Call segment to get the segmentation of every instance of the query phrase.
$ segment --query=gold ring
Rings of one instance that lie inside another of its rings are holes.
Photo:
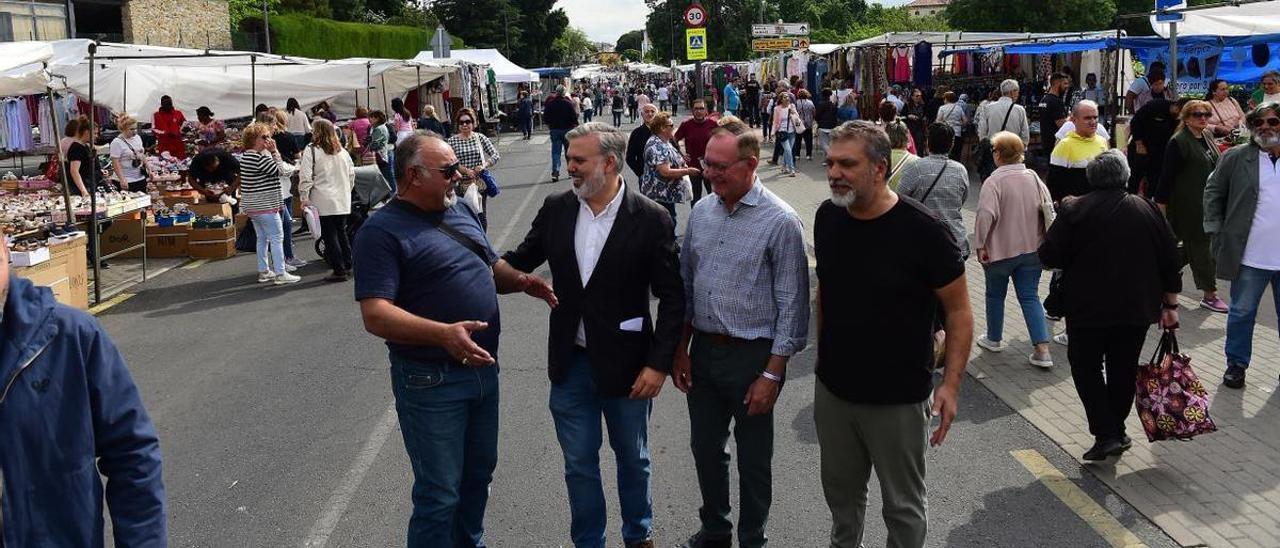
[[[464,365],[468,365],[468,358],[464,358],[462,361],[463,366]]]

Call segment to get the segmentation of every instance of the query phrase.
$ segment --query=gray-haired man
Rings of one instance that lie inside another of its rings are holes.
[[[1019,83],[1012,79],[1006,79],[1000,85],[1001,96],[999,100],[983,105],[977,115],[977,130],[979,138],[983,140],[984,146],[980,147],[980,156],[977,167],[981,180],[985,180],[996,168],[990,145],[990,139],[996,134],[1002,131],[1009,131],[1020,136],[1024,146],[1028,144],[1030,135],[1028,118],[1024,107],[1016,104],[1020,91]]]

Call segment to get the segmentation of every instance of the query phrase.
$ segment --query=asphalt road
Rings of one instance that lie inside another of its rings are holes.
[[[252,255],[174,270],[137,288],[138,295],[102,313],[100,319],[125,354],[161,435],[173,547],[362,547],[402,545],[409,510],[410,470],[393,411],[385,346],[363,330],[350,284],[328,285],[319,280],[326,272],[306,239],[297,246],[312,263],[300,271],[305,281],[290,287],[256,285]],[[964,386],[960,414],[945,445],[928,453],[930,546],[1102,547],[1110,544],[1009,454],[1027,448],[1038,452],[1148,546],[1175,546],[1167,537],[991,393],[970,379]],[[493,546],[551,547],[568,545],[568,510],[560,455],[547,406],[549,386],[545,371],[546,305],[523,296],[502,297],[500,457],[487,516],[488,542]],[[787,385],[776,410],[775,498],[769,533],[775,547],[825,546],[830,521],[818,478],[818,449],[812,417],[814,346],[792,359]],[[659,546],[674,546],[696,530],[699,499],[689,446],[687,411],[682,395],[668,384],[656,402],[651,424],[655,537]],[[531,141],[503,142],[497,175],[504,192],[490,203],[490,235],[499,251],[511,248],[522,238],[545,195],[568,188],[568,182],[550,183],[546,135]],[[807,176],[780,180],[764,169],[765,183],[793,204],[808,223],[827,191],[818,160],[799,163]],[[871,487],[867,546],[884,545],[877,485]],[[609,540],[620,546],[615,490],[605,481],[610,505]],[[602,455],[605,479],[613,477],[610,452]]]

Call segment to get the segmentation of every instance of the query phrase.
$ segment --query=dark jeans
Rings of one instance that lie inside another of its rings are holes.
[[[957,134],[953,141],[953,144],[950,151],[949,158],[960,163],[964,146],[964,138]]]
[[[813,141],[813,127],[809,127],[803,132],[797,134],[797,139],[795,143],[795,148],[794,153],[795,157],[799,158],[799,151],[801,142],[803,142],[805,149],[805,156],[808,158],[812,157]]]
[[[350,270],[352,263],[352,255],[350,243],[347,232],[347,215],[325,215],[320,217],[320,223],[323,240],[325,244],[325,258],[334,273],[344,273]]]
[[[583,116],[584,122],[591,122],[593,118],[594,114],[594,109],[583,109]]]
[[[421,363],[391,355],[391,378],[401,432],[414,474],[412,493],[413,509],[408,527],[407,547],[483,547],[483,519],[497,457],[499,394],[497,366],[471,368],[451,363]]]
[[[603,398],[598,395],[586,351],[579,348],[573,352],[571,368],[562,382],[551,386],[549,402],[557,435],[565,460],[565,474],[571,515],[570,534],[576,548],[604,548],[607,513],[599,462],[603,433],[601,427],[602,417],[609,434],[609,443],[615,455],[623,541],[628,544],[637,543],[651,537],[652,505],[650,489],[650,456],[647,444],[647,427],[652,406],[651,400],[633,400],[625,397]]]
[[[1202,239],[1182,240],[1180,263],[1190,265],[1196,287],[1202,291],[1217,291],[1215,271],[1216,263],[1211,251],[1210,241],[1207,237]]]
[[[292,237],[293,226],[292,207],[292,197],[283,199],[283,204],[279,214],[281,218],[283,233],[283,249],[286,260],[294,258],[294,253]]]
[[[761,123],[758,101],[748,100],[746,106],[743,110],[746,119],[750,127],[754,128],[756,124]]]
[[[701,198],[704,193],[708,196],[712,194],[710,182],[700,175],[690,176],[691,181],[691,185],[693,193],[692,198],[692,203],[696,203]]]
[[[697,333],[691,345],[692,385],[687,397],[691,430],[691,444],[702,500],[699,512],[703,536],[717,539],[728,538],[732,532],[729,475],[730,456],[727,447],[729,427],[732,421],[738,463],[740,501],[739,546],[749,548],[764,546],[767,541],[765,531],[771,504],[771,464],[773,452],[773,412],[749,417],[743,401],[748,389],[766,365],[770,357],[772,341],[767,339],[721,344]]]
[[[1271,287],[1273,300],[1276,309],[1280,312],[1280,271],[1264,270],[1241,264],[1236,280],[1232,280],[1230,291],[1230,308],[1228,314],[1224,349],[1228,366],[1248,368],[1252,355],[1252,342],[1257,314],[1261,300],[1267,287]]]
[[[673,224],[673,230],[678,236],[678,231],[676,228],[677,224],[677,220],[676,205],[674,202],[657,202],[661,205],[668,210],[671,216]]]
[[[621,111],[615,110],[612,111],[613,119],[613,123],[615,127],[621,126],[621,120],[623,112]]]
[[[552,163],[552,173],[558,175],[561,167],[562,157],[567,161],[568,142],[565,136],[568,130],[563,130],[551,129],[549,133],[550,134]]]
[[[376,162],[380,172],[386,180],[391,189],[391,193],[395,195],[396,187],[392,166],[390,162],[382,160],[381,158],[376,158]]]
[[[772,156],[772,162],[776,164],[783,153],[783,145],[782,141],[776,132],[774,135],[774,146]]]
[[[532,116],[527,117],[521,123],[522,134],[526,139],[531,138],[533,129],[533,120]]]
[[[1096,328],[1073,328],[1068,317],[1067,333],[1069,338],[1068,357],[1074,383],[1085,410],[1091,434],[1100,439],[1115,439],[1124,435],[1124,423],[1133,405],[1136,377],[1136,370],[1149,325]]]

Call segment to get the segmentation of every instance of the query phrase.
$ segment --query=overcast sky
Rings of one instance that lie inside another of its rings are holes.
[[[564,8],[570,20],[570,25],[583,29],[592,41],[614,43],[617,38],[628,31],[642,29],[647,16],[648,10],[643,0],[560,0],[557,6]],[[911,0],[868,0],[887,5],[902,5]]]

